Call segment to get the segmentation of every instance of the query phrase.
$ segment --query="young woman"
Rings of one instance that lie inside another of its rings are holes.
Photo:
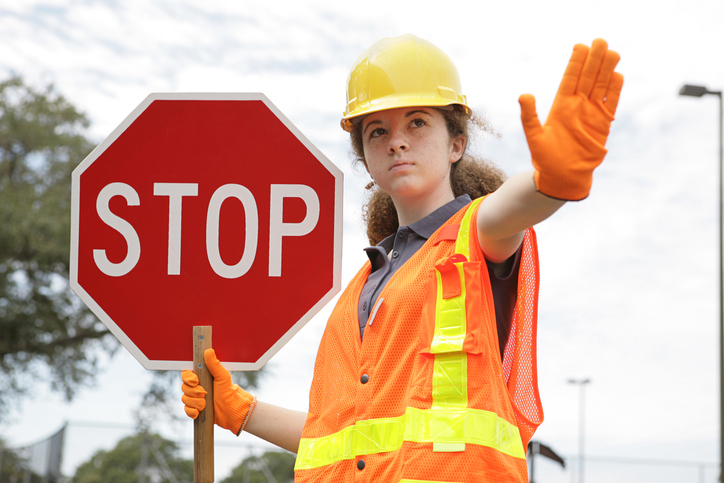
[[[214,377],[215,423],[237,434],[245,430],[297,454],[295,481],[470,482],[474,481],[527,482],[526,447],[543,416],[537,389],[535,349],[538,271],[535,235],[531,227],[549,217],[566,202],[587,197],[595,168],[607,153],[604,147],[624,80],[614,69],[619,57],[599,38],[589,47],[576,45],[545,126],[538,121],[533,96],[520,96],[523,124],[535,169],[504,180],[497,168],[465,154],[471,126],[485,127],[473,115],[461,90],[457,70],[448,56],[432,44],[409,34],[375,43],[357,59],[348,79],[347,105],[341,126],[351,134],[353,149],[375,183],[365,213],[372,247],[366,249],[370,260],[350,282],[331,315],[317,355],[308,413],[301,413],[262,403],[234,384],[211,349],[204,356]],[[188,416],[195,418],[204,407],[205,392],[192,371],[183,371],[183,398]]]

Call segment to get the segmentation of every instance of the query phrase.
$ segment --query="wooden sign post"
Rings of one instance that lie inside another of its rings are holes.
[[[193,355],[194,371],[198,376],[200,385],[207,391],[205,408],[194,421],[194,483],[214,483],[214,419],[213,378],[205,363],[204,356],[204,351],[212,346],[212,326],[193,326]]]

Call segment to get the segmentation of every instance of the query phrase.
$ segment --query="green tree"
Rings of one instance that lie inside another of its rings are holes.
[[[270,451],[258,456],[251,456],[243,460],[241,464],[234,468],[231,475],[222,481],[222,483],[292,483],[294,479],[294,469],[295,455],[288,452],[274,451]]]
[[[109,342],[108,331],[68,289],[71,171],[93,148],[85,134],[89,120],[50,86],[41,91],[25,84],[20,77],[14,76],[0,84],[0,383],[6,389],[0,393],[0,419],[6,417],[9,404],[28,388],[33,375],[43,366],[49,369],[51,387],[70,399],[77,387],[96,372],[98,351],[92,350]]]
[[[193,481],[193,461],[179,457],[179,449],[176,443],[166,439],[157,434],[145,433],[140,433],[123,439],[110,451],[101,450],[95,453],[89,460],[78,467],[72,479],[72,483],[129,483],[150,482],[159,483],[186,482]]]

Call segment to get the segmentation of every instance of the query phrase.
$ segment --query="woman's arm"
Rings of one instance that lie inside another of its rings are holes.
[[[551,198],[537,191],[534,181],[534,171],[529,171],[516,174],[504,182],[500,188],[491,194],[481,203],[477,217],[478,238],[483,252],[488,260],[494,263],[499,263],[503,262],[516,252],[522,241],[526,229],[546,219],[558,210],[566,201]]]
[[[307,413],[287,409],[258,401],[243,431],[250,433],[275,445],[294,453],[296,453],[298,449],[303,427],[307,417]]]

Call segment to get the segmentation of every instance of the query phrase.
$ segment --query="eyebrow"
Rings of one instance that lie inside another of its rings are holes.
[[[380,124],[383,122],[380,120],[376,120],[369,122],[364,128],[362,134],[364,135],[369,127],[374,124]]]
[[[423,110],[416,110],[406,113],[405,117],[408,118],[416,114],[423,113],[421,114],[431,115],[430,112]],[[383,122],[380,120],[374,120],[367,124],[364,128],[362,132],[363,136],[364,135],[369,127],[374,124],[380,124]]]
[[[411,111],[406,114],[406,117],[409,117],[415,114],[420,113],[428,115],[430,115],[431,114],[427,111],[423,110],[414,110],[416,111]]]

